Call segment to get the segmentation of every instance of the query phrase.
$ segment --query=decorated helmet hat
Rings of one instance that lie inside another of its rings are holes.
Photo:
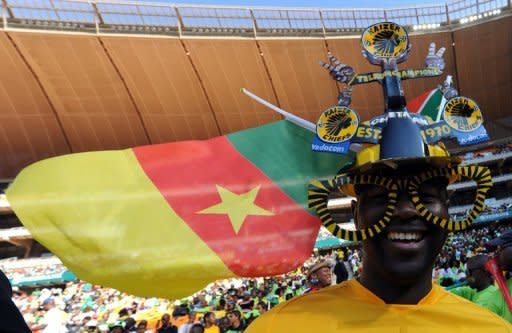
[[[321,63],[336,80],[344,84],[336,106],[324,111],[317,122],[317,135],[313,144],[313,150],[335,152],[347,155],[348,161],[333,179],[311,181],[309,188],[309,206],[315,209],[324,226],[336,236],[353,241],[363,240],[382,232],[390,222],[396,206],[400,189],[407,191],[415,208],[425,220],[451,231],[463,230],[468,227],[484,208],[485,194],[492,185],[490,172],[487,168],[478,166],[461,166],[461,158],[451,156],[441,141],[448,138],[455,139],[461,144],[477,143],[488,139],[483,123],[482,114],[475,102],[468,98],[458,95],[449,76],[440,89],[445,97],[441,120],[433,121],[428,117],[408,112],[400,80],[441,75],[444,68],[443,47],[436,52],[434,43],[430,45],[425,68],[416,70],[398,70],[397,64],[406,60],[410,47],[405,29],[395,23],[385,22],[370,26],[362,35],[363,54],[371,63],[382,66],[382,72],[359,74],[329,54],[330,64]],[[380,220],[369,228],[358,230],[343,228],[331,215],[326,205],[332,192],[340,192],[355,197],[357,185],[378,185],[387,189],[388,201],[386,211]],[[423,204],[419,191],[421,184],[436,177],[446,178],[449,183],[462,179],[476,180],[477,186],[473,208],[463,220],[454,220],[435,215]],[[365,123],[359,123],[359,116],[348,106],[353,85],[378,81],[383,86],[385,101],[385,112]],[[405,179],[398,177],[387,177],[385,170],[412,167],[416,168],[425,164],[425,171]],[[356,143],[359,148],[353,150]]]
[[[366,144],[358,151],[352,154],[352,160],[340,169],[337,176],[346,176],[367,175],[410,166],[415,167],[422,165],[430,166],[435,168],[452,167],[459,165],[463,160],[459,157],[450,155],[444,144],[441,142],[433,144],[411,144],[415,138],[422,138],[417,133],[409,133],[407,126],[397,126],[393,131],[384,129],[381,134],[381,141],[376,144]],[[339,191],[349,196],[355,197],[356,193],[354,184],[348,183],[339,187]],[[461,179],[460,174],[454,174],[447,177],[449,182],[452,183]],[[407,119],[401,123],[408,123]]]

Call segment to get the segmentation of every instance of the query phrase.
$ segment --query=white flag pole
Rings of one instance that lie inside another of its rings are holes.
[[[314,133],[316,133],[316,125],[313,123],[297,116],[290,113],[276,106],[254,94],[248,90],[242,87],[241,92],[248,96],[254,100],[262,104],[284,116],[285,119],[297,125]]]

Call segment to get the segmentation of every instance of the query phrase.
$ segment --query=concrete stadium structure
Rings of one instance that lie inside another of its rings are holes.
[[[336,103],[338,88],[327,72],[318,65],[318,60],[326,60],[329,50],[360,73],[375,70],[361,55],[360,38],[361,27],[381,20],[380,18],[355,21],[353,29],[338,29],[340,33],[323,28],[307,27],[303,29],[265,29],[278,34],[260,36],[253,23],[253,30],[216,29],[212,18],[204,24],[210,24],[224,36],[207,35],[206,29],[189,28],[179,19],[178,29],[159,30],[152,34],[152,29],[129,30],[134,24],[109,25],[96,19],[93,27],[75,22],[86,19],[79,17],[69,24],[65,19],[20,19],[22,4],[3,0],[3,27],[0,31],[0,148],[0,179],[11,180],[23,166],[44,158],[74,152],[123,148],[179,140],[204,139],[267,123],[279,119],[277,115],[240,93],[240,88],[244,87],[284,109],[314,122],[322,110]],[[512,132],[512,33],[512,19],[509,2],[496,15],[484,17],[478,13],[469,25],[460,24],[465,19],[451,20],[447,5],[446,20],[429,30],[421,29],[427,26],[407,24],[411,37],[412,51],[407,68],[421,68],[430,42],[447,47],[445,73],[454,75],[456,85],[462,94],[470,96],[480,104],[486,119],[500,122]],[[366,120],[382,112],[382,92],[378,84],[354,88],[352,107]],[[412,98],[444,81],[442,77],[405,82],[404,87],[407,97]],[[51,1],[58,16],[60,3],[82,5],[86,2]],[[44,8],[45,1],[35,1],[32,10]],[[400,23],[401,19],[383,11],[383,15]],[[95,17],[108,17],[98,10]],[[148,24],[136,23],[137,28]],[[115,27],[128,27],[117,31]]]

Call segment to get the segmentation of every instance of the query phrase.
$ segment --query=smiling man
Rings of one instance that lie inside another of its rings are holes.
[[[483,209],[486,192],[492,185],[490,172],[486,167],[460,165],[461,159],[450,156],[442,143],[428,143],[423,140],[420,127],[402,104],[406,99],[387,96],[386,109],[381,124],[381,136],[377,143],[364,145],[332,180],[311,181],[309,191],[309,206],[315,209],[324,226],[334,235],[350,241],[362,241],[363,255],[363,268],[360,277],[295,298],[274,308],[251,324],[246,332],[252,333],[275,332],[317,332],[448,332],[453,333],[512,332],[512,326],[494,313],[446,291],[432,282],[432,272],[436,258],[445,243],[448,233],[466,229]],[[473,179],[477,184],[474,206],[463,220],[452,220],[448,214],[448,185],[456,181]],[[352,204],[356,230],[344,228],[344,224],[332,217],[327,206],[328,198],[338,192],[357,198]]]
[[[304,292],[309,294],[309,292],[316,291],[329,286],[332,284],[332,278],[331,263],[326,260],[319,260],[312,265],[308,270],[307,277],[310,284],[310,288]]]
[[[435,166],[432,159],[415,159],[404,164],[398,163],[393,168],[379,167],[364,172],[364,177],[352,176],[350,185],[346,180],[340,182],[330,181],[343,192],[355,195],[357,200],[352,203],[357,230],[365,236],[362,242],[363,252],[363,270],[359,279],[355,279],[299,297],[278,306],[255,321],[248,329],[248,333],[279,332],[311,332],[312,327],[319,332],[512,332],[512,326],[491,312],[446,291],[432,282],[432,272],[435,260],[447,238],[448,230],[439,226],[448,224],[448,197],[447,186],[454,176],[444,176],[440,170],[447,169]],[[352,168],[354,174],[361,172],[361,168]],[[456,164],[455,160],[447,158],[446,162],[452,161]],[[422,204],[420,210],[416,201]],[[380,162],[375,161],[374,168]]]
[[[399,191],[395,212],[387,229],[369,241],[363,242],[363,269],[359,283],[387,303],[400,304],[415,304],[421,301],[429,292],[432,288],[432,271],[435,259],[442,248],[447,236],[447,231],[424,221],[409,199],[409,194],[405,191]],[[388,202],[387,198],[389,194],[383,187],[372,185],[360,185],[355,187],[358,201],[353,204],[355,218],[360,229],[369,228],[384,215]],[[427,209],[437,216],[448,218],[448,206],[447,179],[435,178],[421,184],[419,188],[419,194]],[[388,175],[399,175],[405,179],[424,170],[420,167],[409,167],[404,169],[400,168]]]
[[[334,178],[327,180],[314,180],[310,182],[308,194],[309,207],[314,208],[323,225],[335,236],[351,241],[361,241],[363,250],[361,277],[298,297],[279,305],[255,321],[246,332],[252,333],[285,332],[303,333],[310,332],[402,332],[499,333],[512,332],[512,326],[492,312],[448,292],[432,282],[432,272],[435,260],[442,248],[448,233],[466,229],[483,210],[486,193],[493,186],[489,169],[478,166],[460,166],[461,159],[450,156],[442,142],[442,127],[452,134],[447,121],[451,120],[456,125],[466,123],[473,117],[482,125],[482,119],[475,103],[467,97],[453,97],[445,104],[453,107],[453,115],[447,114],[448,107],[443,108],[444,121],[435,123],[423,116],[408,112],[401,82],[406,76],[383,75],[387,73],[398,73],[397,63],[404,62],[410,49],[406,31],[396,23],[382,22],[367,28],[362,36],[363,54],[372,64],[380,65],[383,71],[369,75],[379,78],[384,94],[384,114],[376,117],[364,124],[359,124],[357,115],[351,115],[353,127],[343,127],[340,134],[343,144],[350,145],[354,136],[363,144],[345,158],[346,163]],[[452,220],[448,214],[448,185],[459,180],[475,180],[476,186],[474,206],[462,220]],[[330,198],[339,196],[339,192],[357,198],[352,204],[356,230],[347,227],[345,221],[336,221],[331,214],[327,204]],[[330,64],[321,62],[335,80],[346,84],[343,89],[350,91],[352,83],[365,81],[359,75],[349,80],[341,74],[347,66],[330,54]],[[441,73],[444,68],[443,47],[436,52],[432,42],[425,62],[427,71]],[[324,120],[321,116],[317,126],[317,139],[321,137],[321,129],[340,125],[340,117]],[[356,134],[361,129],[381,134],[374,138],[358,138]],[[349,101],[336,108],[346,115],[355,112],[347,108]],[[469,104],[475,105],[469,113],[454,112]],[[377,49],[379,45],[390,45],[394,43],[386,52]],[[401,39],[390,39],[401,30]],[[401,47],[395,45],[399,40]],[[461,131],[468,130],[459,126]]]

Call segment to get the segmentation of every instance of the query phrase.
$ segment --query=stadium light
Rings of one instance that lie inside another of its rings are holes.
[[[414,25],[413,28],[415,30],[423,30],[439,28],[442,25],[439,23],[430,23],[426,24]]]

